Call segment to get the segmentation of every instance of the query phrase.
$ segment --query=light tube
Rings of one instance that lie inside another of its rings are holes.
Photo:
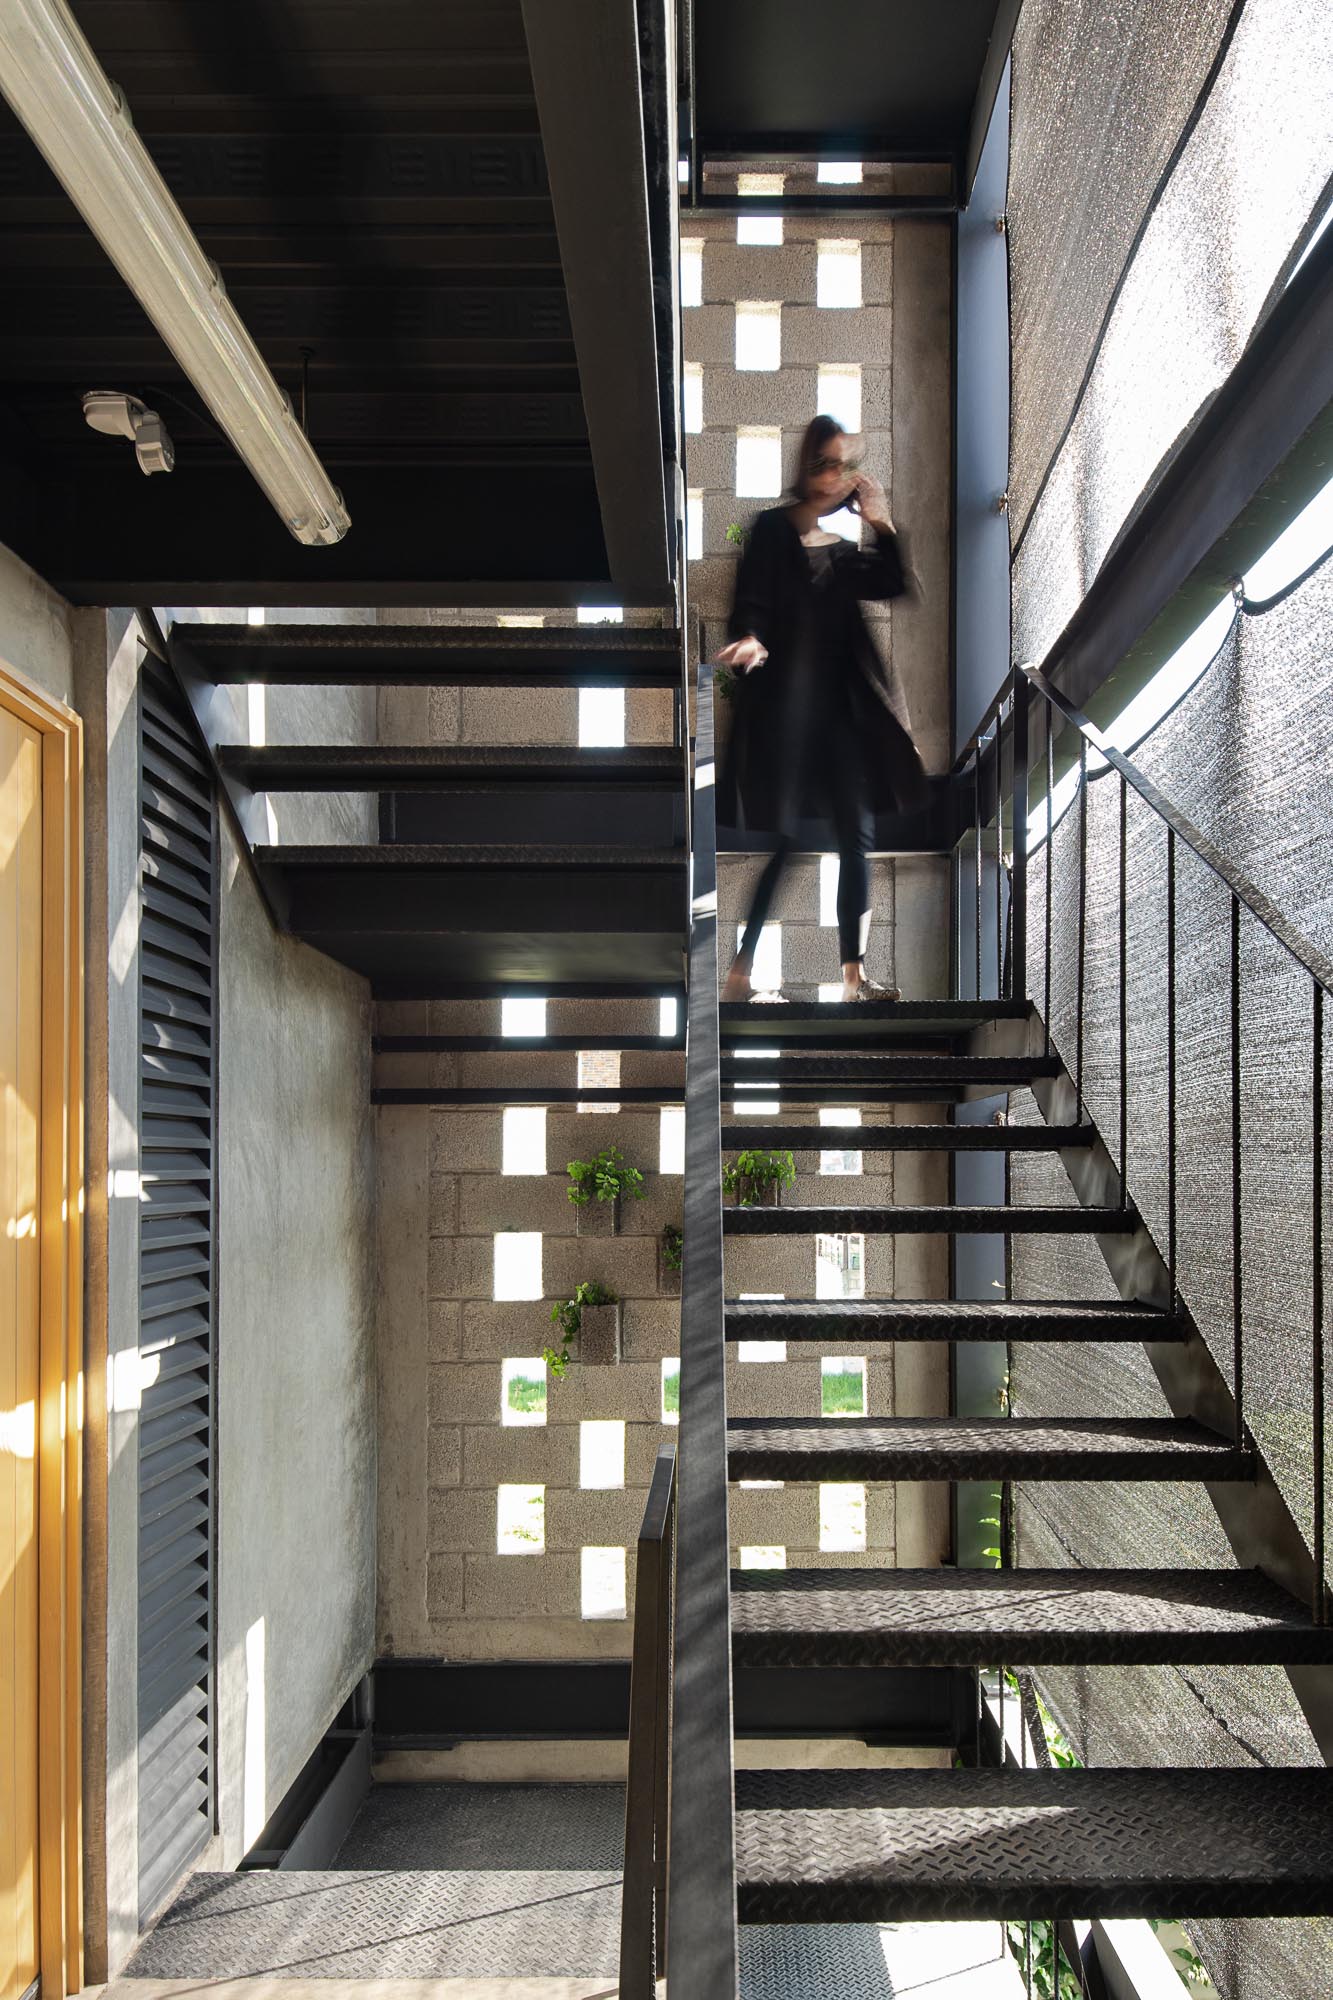
[[[337,491],[226,293],[222,278],[197,241],[135,129],[122,93],[109,81],[63,0],[0,0],[0,89],[219,425],[297,540],[316,546],[338,542],[351,520]]]

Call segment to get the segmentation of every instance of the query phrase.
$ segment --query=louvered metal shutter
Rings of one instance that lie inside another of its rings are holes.
[[[141,826],[140,1116],[141,1224],[140,1246],[141,1400],[139,1431],[139,1873],[141,1922],[153,1915],[210,1835],[213,1815],[213,1622],[214,1120],[216,880],[216,820],[213,784],[180,694],[164,668],[148,657],[141,673],[140,778]]]

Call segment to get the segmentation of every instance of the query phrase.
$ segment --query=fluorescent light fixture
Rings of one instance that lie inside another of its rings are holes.
[[[342,500],[242,321],[228,299],[221,276],[202,250],[138,134],[123,96],[106,76],[63,0],[9,0],[0,13],[0,89],[218,424],[297,540],[313,546],[337,543],[351,524]]]

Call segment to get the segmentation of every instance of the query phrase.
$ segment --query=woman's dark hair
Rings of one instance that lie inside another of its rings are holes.
[[[810,421],[802,437],[797,456],[792,488],[798,499],[803,498],[811,464],[833,438],[848,435],[845,427],[831,415],[819,414]]]

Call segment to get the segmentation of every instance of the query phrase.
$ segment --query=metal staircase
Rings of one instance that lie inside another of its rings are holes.
[[[1309,1915],[1333,1912],[1333,1790],[1322,1768],[1049,1769],[1005,1723],[1005,1668],[1018,1664],[1026,1716],[1032,1667],[1225,1663],[1284,1668],[1322,1755],[1333,1753],[1333,1634],[1325,1589],[1321,1106],[1314,1106],[1312,1385],[1316,1494],[1312,1545],[1292,1515],[1245,1422],[1242,1246],[1235,1244],[1236,1341],[1226,1374],[1184,1306],[1175,1277],[1175,1109],[1172,1095],[1170,1242],[1158,1247],[1130,1199],[1123,1093],[1119,1134],[1102,1135],[1082,1090],[1085,897],[1079,896],[1077,1045],[1066,1060],[1048,1033],[1052,926],[1047,893],[1045,1016],[1024,994],[1029,698],[1045,696],[1047,800],[1073,748],[1086,800],[1088,752],[1098,750],[1166,823],[1174,913],[1176,847],[1187,844],[1230,888],[1233,1018],[1237,1033],[1241,910],[1294,952],[1314,982],[1315,1097],[1322,1097],[1322,1008],[1333,974],[1245,881],[1042,681],[1020,676],[1003,691],[975,746],[975,843],[975,989],[982,991],[982,793],[997,804],[993,998],[927,1003],[716,1007],[717,943],[711,788],[711,688],[701,674],[695,795],[680,1463],[666,1534],[676,1545],[670,1801],[631,1744],[631,1814],[655,1823],[670,1886],[654,1894],[648,1859],[627,1876],[622,1995],[649,1994],[654,1969],[695,2000],[735,2000],[737,1924],[1055,1919],[1081,1992],[1105,1992],[1096,1963],[1076,1945],[1070,1919]],[[728,1417],[725,1360],[736,1341],[759,1338],[799,1342],[1142,1342],[1171,1412],[1165,1416]],[[1087,1232],[1104,1252],[1122,1300],[728,1300],[724,1244],[741,1238],[848,1231],[950,1235]],[[779,1119],[722,1124],[720,1087],[739,1080],[793,1101],[955,1104],[1030,1085],[1045,1123],[858,1125],[857,1148],[1001,1156],[1006,1197],[993,1205],[722,1207],[720,1155],[741,1145],[815,1149],[819,1130]],[[1002,1491],[1001,1568],[731,1570],[727,1486],[738,1481],[990,1481]],[[794,1667],[964,1670],[975,1676],[975,1725],[950,1770],[733,1769],[730,1674]],[[1015,1567],[1011,1494],[1014,1481],[1202,1482],[1232,1545],[1235,1568],[1141,1569],[1127,1547],[1122,1568]],[[1008,1197],[1008,1160],[1038,1150],[1060,1154],[1078,1199],[1071,1206],[1021,1205]],[[657,1662],[636,1655],[636,1717],[663,1720],[669,1679],[665,1616]],[[1243,1168],[1239,1040],[1231,1056],[1234,1186]],[[1121,922],[1121,1086],[1125,1086],[1125,953]]]

